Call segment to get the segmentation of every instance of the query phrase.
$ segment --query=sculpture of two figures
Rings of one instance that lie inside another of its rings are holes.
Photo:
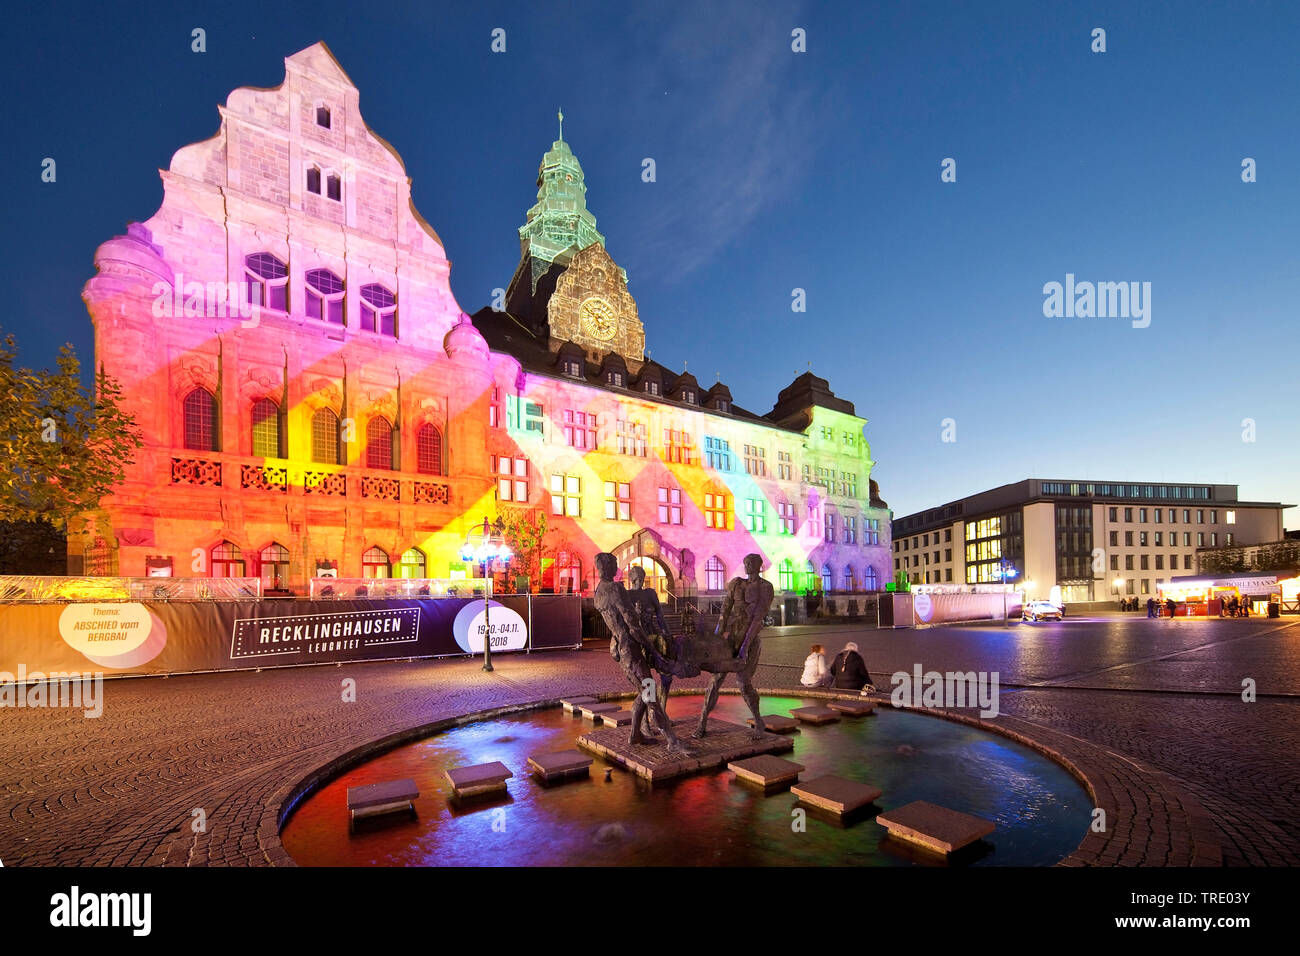
[[[761,736],[765,729],[759,711],[758,695],[752,683],[762,647],[758,635],[775,593],[771,584],[760,577],[762,558],[754,553],[744,559],[747,576],[730,581],[715,639],[691,633],[674,639],[666,625],[657,593],[644,585],[644,569],[633,567],[629,573],[630,591],[613,579],[618,565],[612,553],[597,554],[595,564],[600,580],[595,592],[595,604],[611,632],[611,654],[636,688],[630,744],[647,744],[651,738],[642,728],[648,718],[650,733],[657,729],[665,737],[670,753],[687,750],[675,734],[664,707],[673,677],[694,677],[705,671],[713,674],[694,737],[703,737],[707,732],[707,722],[727,673],[736,673],[742,695],[754,718],[754,736]],[[652,669],[659,677],[657,688],[651,675]]]

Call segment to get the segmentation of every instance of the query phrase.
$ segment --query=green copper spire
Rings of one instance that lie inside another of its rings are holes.
[[[596,219],[586,206],[586,189],[581,165],[563,138],[563,113],[561,109],[558,114],[560,125],[560,137],[545,154],[539,168],[537,202],[526,214],[526,222],[519,230],[522,257],[534,261],[533,276],[534,290],[537,279],[554,261],[564,265],[573,254],[596,241],[604,246],[605,238],[596,228]]]

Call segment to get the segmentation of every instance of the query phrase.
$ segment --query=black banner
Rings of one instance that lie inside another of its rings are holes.
[[[0,604],[0,683],[62,673],[104,672],[105,676],[155,674],[415,657],[438,657],[482,652],[484,636],[489,633],[494,653],[531,649],[571,648],[581,645],[581,598],[569,595],[506,595],[492,600],[486,614],[482,598],[346,600],[268,600],[248,602],[86,602],[70,604]]]

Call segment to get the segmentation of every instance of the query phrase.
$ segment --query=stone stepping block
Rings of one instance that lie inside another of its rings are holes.
[[[851,716],[862,716],[874,714],[875,704],[862,700],[836,700],[828,703],[829,709]]]
[[[814,724],[821,724],[838,721],[841,717],[837,712],[827,707],[819,706],[809,706],[790,710],[791,716],[803,722]]]
[[[762,719],[768,732],[779,733],[792,733],[798,730],[799,721],[795,718],[778,715],[763,715]],[[749,726],[754,727],[754,718],[746,718],[746,722]]]
[[[797,782],[800,773],[806,769],[803,765],[768,754],[764,754],[728,763],[727,768],[739,778],[760,785],[766,789],[780,787]]]
[[[507,791],[506,780],[513,777],[513,773],[498,760],[488,763],[455,768],[446,770],[445,774],[452,786],[456,797],[470,797],[479,795]]]
[[[599,703],[585,704],[579,708],[584,718],[594,721],[599,714],[618,711],[622,709],[620,705],[616,703]]]
[[[631,725],[633,717],[632,711],[628,710],[614,710],[612,711],[602,712],[595,714],[597,722],[606,727],[621,727]]]
[[[993,832],[997,826],[991,821],[924,801],[915,801],[904,806],[877,815],[876,822],[886,828],[891,836],[943,854],[951,854]]]
[[[413,801],[420,795],[414,780],[408,778],[399,780],[347,788],[347,803],[349,814],[350,826],[360,819],[401,811],[415,812]]]
[[[527,762],[537,775],[545,782],[580,776],[587,776],[593,759],[574,749],[531,755]]]
[[[596,698],[584,696],[569,698],[563,698],[560,702],[565,712],[572,714],[576,711],[580,711],[584,705],[599,703]]]
[[[880,789],[866,784],[831,775],[826,775],[791,787],[791,793],[800,800],[810,805],[842,816],[871,803],[883,794]]]

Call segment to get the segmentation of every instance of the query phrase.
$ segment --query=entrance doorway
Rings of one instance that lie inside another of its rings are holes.
[[[673,593],[673,579],[671,571],[658,560],[648,556],[640,556],[632,559],[627,570],[639,565],[646,573],[646,586],[654,588],[658,594],[660,601],[670,606],[675,606],[675,597]],[[627,577],[626,570],[624,576],[625,582]]]

